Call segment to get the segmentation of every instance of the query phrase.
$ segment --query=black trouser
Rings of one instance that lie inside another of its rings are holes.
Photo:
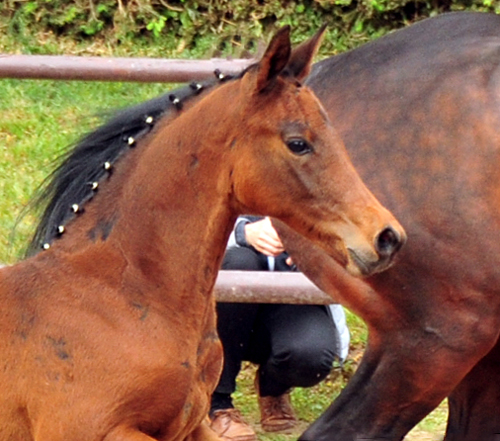
[[[337,334],[334,323],[329,314],[327,307],[312,305],[217,303],[218,329],[224,351],[224,365],[222,374],[214,395],[229,395],[234,392],[236,385],[236,378],[240,370],[242,361],[247,360],[259,365],[260,396],[279,396],[292,387],[310,387],[322,381],[330,372],[335,356]],[[242,247],[229,249],[226,253],[222,269],[268,270],[267,257],[250,248]],[[212,400],[212,411],[228,406]],[[276,269],[284,269],[284,258],[277,258]]]

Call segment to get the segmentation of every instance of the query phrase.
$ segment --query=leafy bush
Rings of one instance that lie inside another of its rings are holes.
[[[287,24],[292,25],[295,39],[301,40],[315,31],[324,21],[329,24],[328,33],[323,51],[330,54],[351,48],[416,20],[442,12],[468,9],[495,12],[500,12],[499,3],[493,0],[310,0],[301,1],[281,0],[76,0],[4,0],[0,6],[0,25],[9,35],[31,43],[27,45],[37,52],[44,52],[43,44],[37,44],[32,41],[32,36],[37,34],[39,43],[48,35],[67,38],[82,42],[99,40],[114,47],[132,43],[141,47],[151,45],[162,48],[163,56],[212,56],[222,54],[245,55],[247,51],[255,52],[256,47],[280,26]]]

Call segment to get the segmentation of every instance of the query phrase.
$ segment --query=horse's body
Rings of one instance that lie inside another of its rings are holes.
[[[365,274],[385,270],[404,240],[404,231],[362,184],[315,96],[299,82],[306,77],[320,37],[314,38],[291,54],[287,29],[275,36],[262,60],[238,77],[211,88],[193,84],[191,92],[162,98],[128,110],[86,138],[66,157],[47,189],[48,203],[33,243],[44,250],[17,265],[0,269],[0,441],[90,441],[205,440],[216,438],[204,422],[221,367],[221,347],[216,335],[212,289],[229,233],[238,214],[250,212],[275,216],[323,247],[353,274]]]
[[[347,53],[322,61],[315,66],[308,82],[323,103],[345,143],[355,167],[376,196],[397,215],[408,233],[408,243],[395,267],[370,279],[369,285],[350,278],[318,252],[304,260],[297,256],[299,266],[321,286],[334,294],[364,318],[369,328],[369,343],[364,357],[354,377],[338,399],[301,437],[305,441],[401,440],[413,426],[449,395],[450,413],[446,441],[493,441],[496,433],[500,434],[500,271],[500,16],[459,12],[426,20]]]

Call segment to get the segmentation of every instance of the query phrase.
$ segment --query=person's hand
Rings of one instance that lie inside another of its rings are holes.
[[[267,217],[263,219],[252,223],[245,224],[245,238],[248,244],[254,247],[258,251],[264,254],[264,255],[276,257],[284,251],[284,247],[269,218]]]

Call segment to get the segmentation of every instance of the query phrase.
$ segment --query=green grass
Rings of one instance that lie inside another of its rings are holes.
[[[13,241],[11,233],[17,218],[30,199],[31,195],[53,168],[53,162],[66,147],[74,142],[84,133],[96,126],[100,120],[95,116],[107,110],[134,104],[164,93],[171,86],[158,84],[109,83],[95,82],[67,82],[20,80],[0,80],[0,195],[0,263],[14,263],[26,245],[36,218],[32,215],[25,218],[18,226]],[[336,367],[325,381],[313,388],[297,389],[292,392],[292,400],[301,421],[300,427],[290,435],[258,433],[263,441],[288,441],[296,438],[307,425],[316,419],[342,390],[358,365],[367,337],[366,328],[361,320],[348,312],[348,323],[352,336],[352,348],[350,357],[343,368]],[[258,428],[259,415],[253,383],[255,368],[247,364],[238,379],[238,389],[235,395],[235,402],[248,420]],[[446,409],[444,404],[419,425],[417,438],[411,438],[419,441],[440,439],[438,435],[444,432]],[[424,438],[428,435],[434,438]]]

